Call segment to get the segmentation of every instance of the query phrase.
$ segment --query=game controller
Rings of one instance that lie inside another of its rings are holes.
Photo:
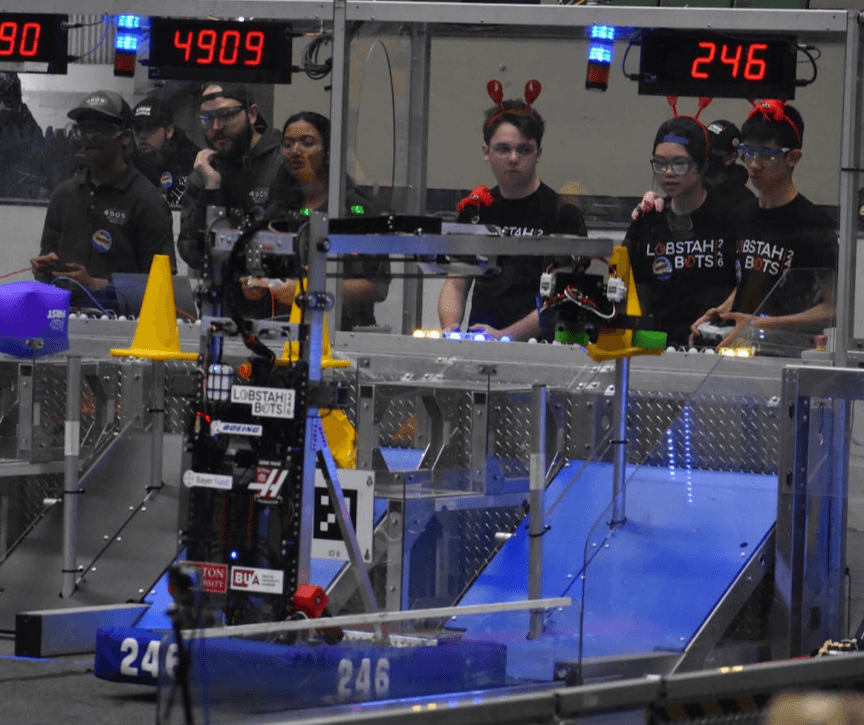
[[[252,288],[256,287],[261,288],[275,289],[283,284],[283,280],[276,278],[270,278],[251,276],[247,278],[246,283],[247,287]]]
[[[57,260],[46,260],[37,267],[36,268],[36,273],[41,277],[50,281],[54,280],[53,272],[63,272],[67,271],[67,265]]]
[[[734,329],[734,325],[724,325],[711,322],[705,322],[698,326],[700,336],[708,341],[714,341],[719,342],[725,339]]]

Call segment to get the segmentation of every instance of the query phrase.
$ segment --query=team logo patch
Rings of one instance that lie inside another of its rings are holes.
[[[221,594],[227,593],[228,571],[228,566],[223,564],[218,564],[206,562],[184,561],[180,564],[185,564],[192,565],[198,568],[201,576],[201,581],[200,588],[204,591]]]
[[[66,310],[62,309],[53,309],[48,311],[47,316],[49,327],[53,332],[62,332],[66,323]]]
[[[249,484],[248,489],[256,493],[259,499],[268,500],[277,500],[288,475],[288,471],[273,467],[259,466],[255,470],[255,481]]]
[[[231,568],[230,589],[235,590],[243,590],[264,593],[282,594],[284,585],[284,572],[277,570],[236,566]]]
[[[251,424],[230,422],[215,420],[210,423],[210,431],[211,435],[228,434],[261,437],[263,434],[263,426],[259,424]]]
[[[163,189],[167,189],[171,188],[174,183],[174,177],[168,170],[162,173],[160,179],[160,183]]]
[[[658,280],[663,281],[667,280],[672,276],[673,268],[670,260],[666,257],[657,257],[653,262],[652,269],[653,273]]]
[[[109,222],[114,224],[121,225],[125,223],[128,215],[126,209],[104,209],[104,214]]]
[[[101,229],[94,232],[91,240],[91,244],[94,250],[100,253],[105,254],[109,252],[113,245],[113,237],[107,230]]]
[[[233,476],[196,472],[188,469],[183,475],[183,484],[188,488],[198,487],[228,490],[233,488]]]

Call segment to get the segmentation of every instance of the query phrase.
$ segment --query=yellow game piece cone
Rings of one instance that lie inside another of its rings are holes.
[[[320,417],[324,433],[335,462],[339,467],[352,469],[356,468],[358,437],[356,430],[344,412],[339,409],[327,409],[321,411]]]
[[[333,359],[330,341],[327,318],[325,314],[323,322],[322,358],[321,360],[322,368],[341,368],[350,366],[350,360]],[[282,356],[277,362],[285,364],[299,360],[299,342],[293,341],[285,343]],[[295,300],[292,304],[290,312],[289,321],[291,323],[300,324],[302,317],[302,313]]]
[[[150,270],[136,330],[131,349],[111,349],[111,355],[119,357],[132,357],[156,360],[197,360],[198,353],[185,353],[180,350],[175,304],[169,256],[163,255],[155,255]]]

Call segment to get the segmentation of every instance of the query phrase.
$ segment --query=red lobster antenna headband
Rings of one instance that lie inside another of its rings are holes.
[[[696,113],[692,116],[679,116],[677,109],[678,96],[667,96],[667,101],[672,109],[674,118],[689,118],[695,121],[702,130],[705,136],[705,143],[706,157],[710,151],[710,138],[708,130],[703,123],[699,120],[699,116],[704,109],[711,103],[713,99],[709,97],[699,97],[698,102],[698,108]]]
[[[785,110],[786,100],[771,99],[767,99],[757,102],[751,99],[748,99],[753,108],[748,115],[748,119],[753,117],[756,113],[760,113],[764,120],[778,122],[786,121],[793,129],[798,146],[801,147],[801,137],[799,128],[797,126],[787,114]]]
[[[537,79],[532,79],[527,82],[524,89],[525,103],[522,108],[504,109],[503,90],[503,86],[498,80],[492,80],[487,83],[487,91],[490,97],[499,109],[497,113],[488,120],[486,126],[487,128],[499,118],[503,115],[510,113],[520,113],[534,116],[535,114],[531,107],[533,103],[540,95],[542,88],[541,84]]]

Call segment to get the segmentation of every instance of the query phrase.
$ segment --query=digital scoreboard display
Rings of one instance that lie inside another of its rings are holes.
[[[700,31],[684,32],[658,30],[646,32],[643,36],[639,80],[639,93],[647,95],[667,95],[704,97],[773,98],[791,100],[795,98],[797,41],[794,36],[757,36],[745,34],[724,34]]]
[[[68,42],[66,26],[68,15],[0,13],[0,68],[28,72],[45,72],[64,75],[67,71],[68,51]],[[16,69],[6,64],[20,64]],[[44,71],[36,66],[45,66]]]
[[[153,17],[150,22],[150,44],[149,77],[154,78],[179,79],[206,79],[256,83],[291,83],[292,42],[290,26],[283,22],[250,22],[167,18]]]

